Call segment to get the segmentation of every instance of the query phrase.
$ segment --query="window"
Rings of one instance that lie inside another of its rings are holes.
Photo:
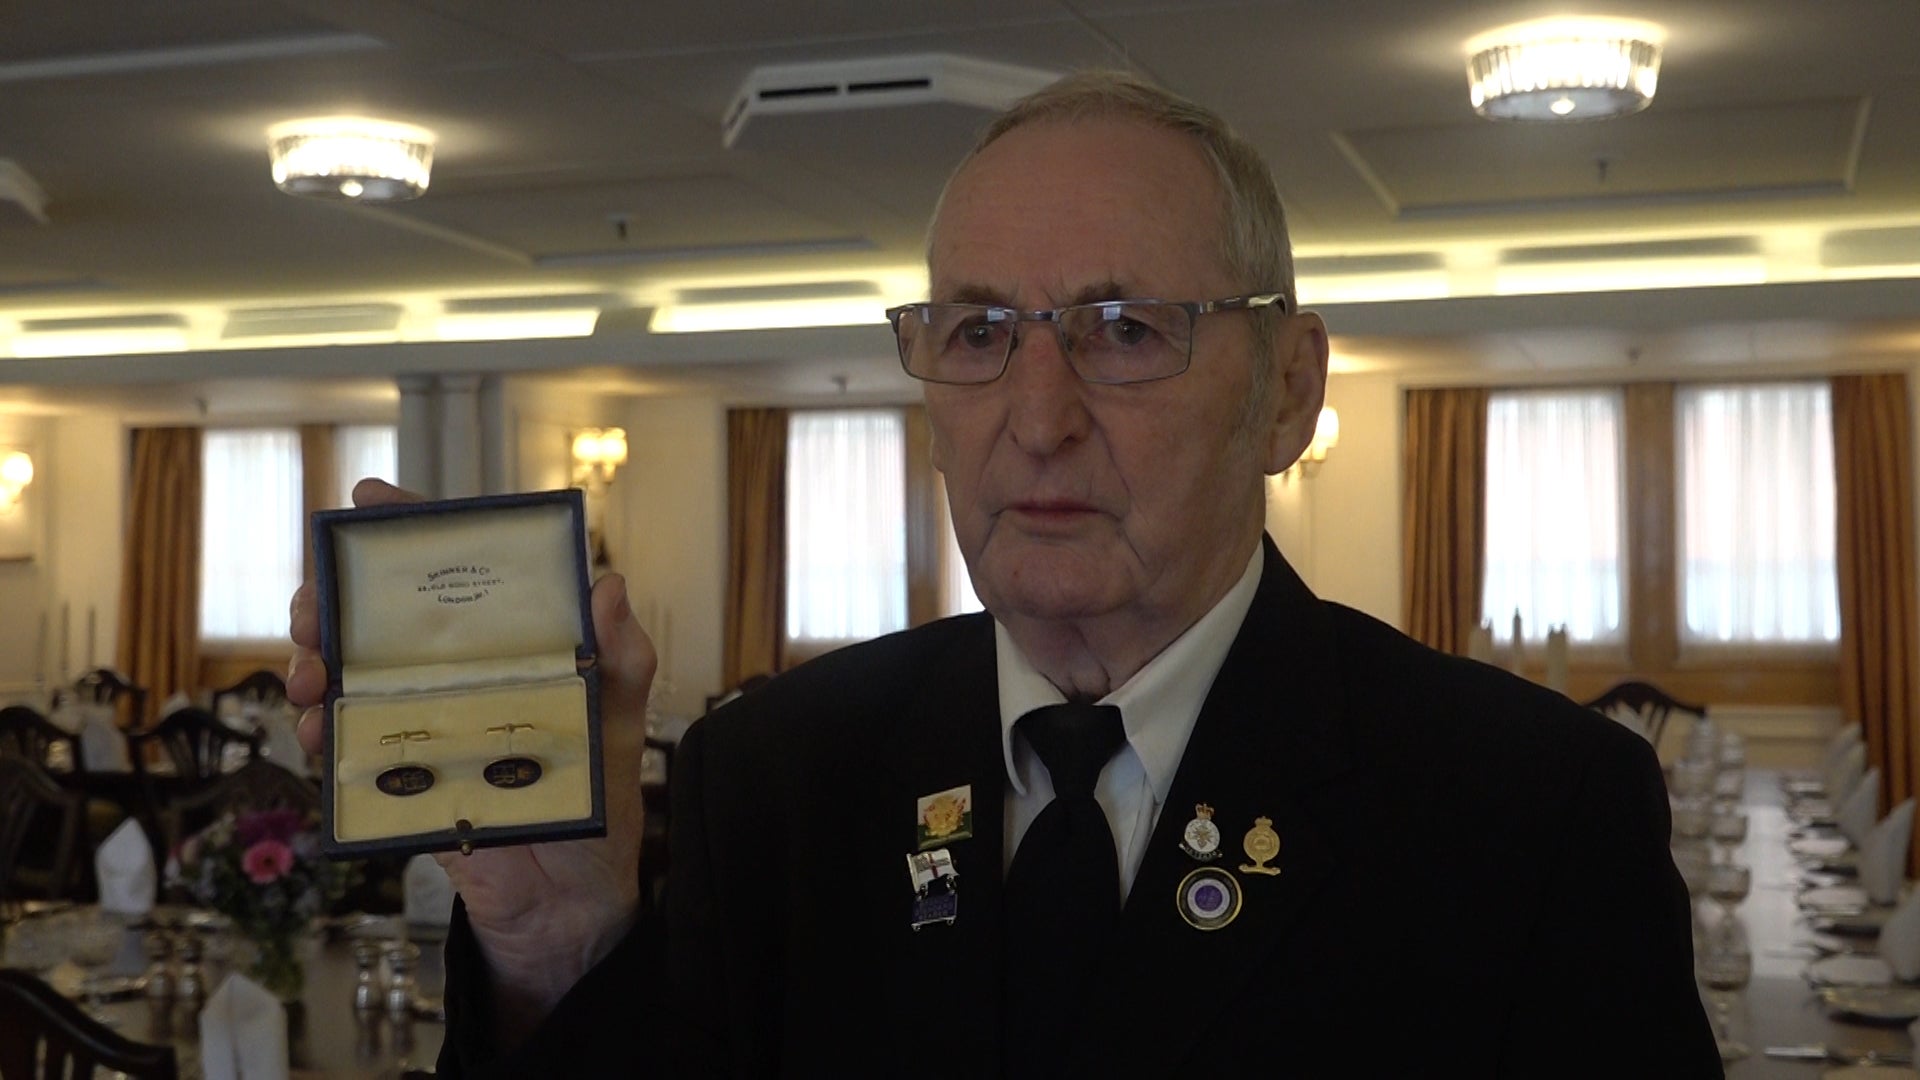
[[[1622,395],[1610,389],[1493,394],[1488,405],[1484,583],[1481,609],[1500,631],[1509,626],[1508,615],[1518,610],[1526,640],[1544,642],[1549,626],[1566,626],[1569,642],[1608,643],[1623,641],[1622,414]]]
[[[208,430],[203,439],[202,518],[202,555],[200,605],[201,638],[210,641],[256,641],[285,638],[287,600],[303,579],[303,543],[302,455],[299,435],[295,430],[257,430]]]
[[[302,431],[294,428],[209,430],[203,434],[200,636],[203,643],[283,643],[287,633],[287,601],[304,577],[308,511],[347,503],[352,484],[365,475],[392,480],[397,472],[397,431],[391,424],[331,428],[334,474],[315,481],[334,490],[305,491]],[[328,428],[307,430],[326,439]]]
[[[333,505],[350,506],[353,486],[362,478],[373,477],[397,484],[397,428],[392,425],[347,425],[335,428],[334,451],[336,490]]]
[[[944,478],[937,481],[936,501],[941,530],[944,541],[940,560],[939,615],[946,616],[982,611],[983,607],[974,590],[952,521]]]
[[[789,422],[787,472],[787,637],[796,641],[843,641],[870,638],[907,627],[907,586],[904,421],[899,410],[795,411]]]
[[[1835,483],[1829,386],[1821,383],[1682,388],[1676,395],[1677,431],[1678,558],[1681,594],[1681,636],[1684,643],[1832,643],[1838,640]]]

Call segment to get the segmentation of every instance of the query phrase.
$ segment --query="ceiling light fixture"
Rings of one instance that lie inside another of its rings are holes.
[[[292,195],[370,202],[403,201],[421,196],[428,187],[436,135],[417,126],[357,117],[335,116],[291,120],[271,126],[267,131],[274,183],[281,190]]]
[[[1504,27],[1479,36],[1467,42],[1470,100],[1477,113],[1488,118],[1544,121],[1600,119],[1634,113],[1646,107],[1655,94],[1664,33],[1658,26],[1630,20],[1587,18],[1542,20]]]

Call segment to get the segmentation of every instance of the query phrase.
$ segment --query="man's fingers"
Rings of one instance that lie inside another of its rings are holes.
[[[324,710],[317,705],[306,709],[300,718],[296,729],[298,741],[306,753],[316,755],[323,753],[323,742]]]
[[[355,507],[364,507],[426,501],[425,497],[387,483],[376,478],[369,477],[361,480],[353,487],[352,498]]]
[[[610,573],[595,584],[591,599],[595,630],[600,655],[601,695],[609,713],[644,717],[647,699],[657,664],[654,646],[641,627],[630,606],[624,577]]]
[[[318,649],[320,645],[320,632],[316,588],[311,582],[300,586],[293,595],[290,605],[290,636],[296,646],[307,649]]]

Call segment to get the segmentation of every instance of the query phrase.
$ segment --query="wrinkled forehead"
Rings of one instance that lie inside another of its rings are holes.
[[[1186,133],[1125,116],[1096,116],[1064,120],[1041,120],[1013,129],[963,163],[948,183],[929,229],[927,259],[934,298],[1016,303],[1015,293],[1044,293],[1052,304],[1084,299],[1087,290],[1110,284],[1121,294],[1178,298],[1223,288],[1230,277],[1225,260],[1227,213],[1221,183],[1197,140]]]

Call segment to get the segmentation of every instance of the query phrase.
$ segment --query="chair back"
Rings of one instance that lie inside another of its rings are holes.
[[[1585,706],[1617,719],[1622,712],[1638,717],[1642,732],[1657,751],[1669,719],[1674,712],[1686,714],[1698,719],[1706,717],[1706,706],[1682,702],[1649,683],[1630,679],[1616,685],[1590,701],[1584,702]]]
[[[114,706],[116,715],[121,725],[127,728],[138,728],[147,722],[148,691],[111,669],[96,668],[80,676],[72,685],[71,695],[80,702]]]
[[[316,784],[262,758],[253,758],[236,771],[222,776],[202,790],[172,801],[160,809],[159,816],[163,843],[167,851],[175,851],[183,840],[208,826],[223,813],[288,809],[317,814],[320,806],[320,792]]]
[[[84,793],[63,789],[41,766],[22,757],[0,754],[0,901],[34,897],[50,899],[77,899],[77,861],[85,803]],[[0,1076],[12,1077],[12,1073],[0,1066]]]
[[[211,711],[217,716],[223,715],[223,706],[230,698],[237,704],[251,702],[266,706],[280,706],[286,702],[286,690],[283,678],[272,670],[262,669],[253,672],[231,686],[214,691],[210,700]]]
[[[137,1080],[176,1080],[178,1074],[174,1048],[132,1041],[86,1015],[80,1008],[44,982],[23,971],[0,969],[0,1076],[13,1080],[94,1076],[96,1070],[116,1072]]]
[[[188,706],[176,710],[150,729],[128,733],[127,740],[136,771],[147,770],[148,746],[156,744],[171,763],[176,775],[207,780],[224,772],[229,747],[244,746],[246,760],[259,757],[260,733],[237,731],[204,709]]]
[[[52,771],[84,772],[85,766],[78,736],[61,728],[31,707],[15,705],[0,708],[0,754],[24,758]]]

